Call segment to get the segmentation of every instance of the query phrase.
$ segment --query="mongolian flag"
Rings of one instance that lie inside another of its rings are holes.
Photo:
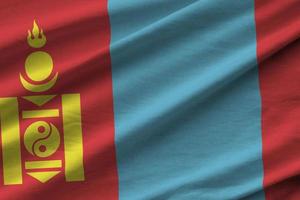
[[[300,0],[0,0],[0,200],[241,200],[300,200]]]

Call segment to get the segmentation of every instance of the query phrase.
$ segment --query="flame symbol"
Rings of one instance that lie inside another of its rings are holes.
[[[32,31],[28,30],[28,34],[27,41],[29,45],[30,46],[34,48],[39,48],[43,47],[46,43],[47,42],[46,37],[44,34],[42,28],[41,31],[35,19],[33,23],[33,27]]]

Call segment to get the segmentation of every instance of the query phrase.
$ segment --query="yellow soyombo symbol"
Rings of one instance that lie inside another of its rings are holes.
[[[52,78],[54,63],[50,54],[44,51],[39,50],[31,52],[25,61],[25,68],[26,78],[20,73],[20,81],[25,89],[33,94],[21,97],[22,101],[27,101],[32,103],[39,109],[27,110],[20,110],[17,97],[0,98],[0,126],[2,146],[3,170],[3,177],[4,185],[14,185],[23,183],[23,176],[22,171],[25,170],[27,175],[43,183],[48,181],[60,173],[64,169],[65,180],[68,182],[85,181],[83,157],[83,147],[81,117],[81,111],[80,94],[61,94],[61,99],[62,104],[58,109],[52,108],[45,108],[47,103],[60,95],[56,94],[39,94],[52,88],[55,84],[58,78],[57,71]],[[38,26],[36,21],[34,21],[32,31],[28,31],[27,41],[29,46],[35,49],[39,49],[45,46],[47,41],[45,34]],[[24,133],[20,133],[20,127],[23,119],[37,120],[26,127]],[[59,159],[50,159],[56,154],[62,143],[64,152],[64,162]],[[56,127],[55,123],[49,121],[50,118],[60,118],[62,125],[62,130]],[[22,151],[21,143],[21,139],[24,139],[25,151]],[[27,152],[26,160],[24,166],[22,156]],[[24,134],[22,138],[20,134]]]
[[[25,62],[25,70],[27,77],[36,83],[31,83],[24,78],[22,74],[20,74],[20,80],[24,88],[32,92],[43,92],[48,90],[54,86],[56,82],[58,77],[58,73],[56,73],[52,79],[44,83],[44,81],[48,79],[52,73],[53,69],[53,60],[51,56],[47,52],[41,51],[35,51],[30,54],[27,58]],[[44,47],[47,41],[42,29],[41,32],[35,20],[34,22],[32,33],[29,30],[27,39],[29,46],[35,48],[39,48]]]

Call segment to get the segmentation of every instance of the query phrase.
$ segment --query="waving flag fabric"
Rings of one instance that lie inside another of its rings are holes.
[[[300,86],[300,42],[300,0],[226,0],[75,0],[1,0],[0,5],[1,28],[0,37],[0,73],[1,77],[0,98],[0,164],[0,200],[33,200],[37,199],[76,200],[244,200],[300,200],[300,139],[299,134],[300,102],[299,98]]]

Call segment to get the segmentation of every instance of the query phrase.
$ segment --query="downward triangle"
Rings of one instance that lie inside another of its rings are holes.
[[[57,95],[42,95],[40,96],[24,96],[23,99],[25,99],[39,106],[41,106],[45,104],[55,97]]]
[[[42,183],[44,183],[48,181],[55,176],[61,172],[59,171],[49,171],[45,172],[28,172],[27,174],[31,176]]]

